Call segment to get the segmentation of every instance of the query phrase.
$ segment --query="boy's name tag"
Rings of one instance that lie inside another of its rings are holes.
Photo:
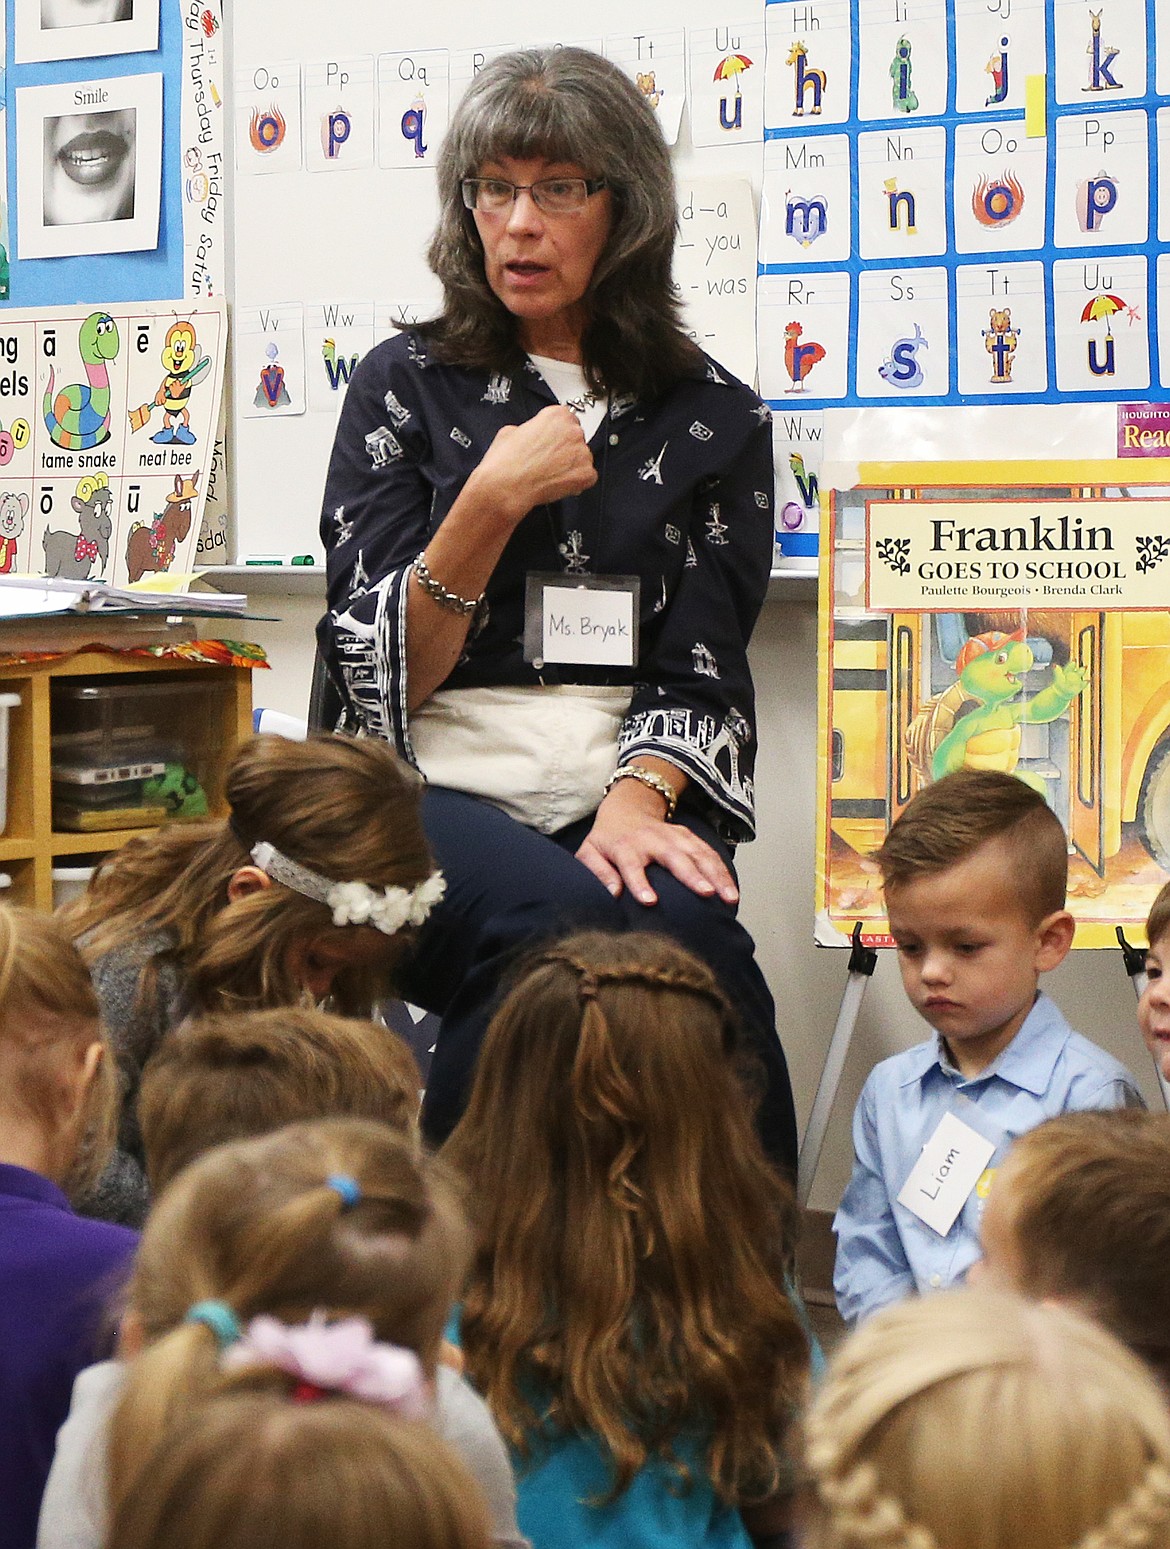
[[[570,576],[558,573],[529,572],[526,583],[524,655],[538,670],[546,663],[633,667],[637,662],[640,577],[632,576]]]
[[[947,1235],[995,1152],[996,1145],[950,1113],[946,1113],[930,1138],[897,1197],[897,1201],[941,1236]]]

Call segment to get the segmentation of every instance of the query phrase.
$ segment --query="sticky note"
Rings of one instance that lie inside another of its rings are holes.
[[[1025,135],[1029,138],[1042,138],[1046,136],[1046,76],[1039,74],[1026,76],[1025,85]]]

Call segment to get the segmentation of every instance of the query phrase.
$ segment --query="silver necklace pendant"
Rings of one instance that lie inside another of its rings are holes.
[[[564,561],[566,574],[581,574],[586,573],[589,555],[583,552],[583,536],[579,530],[572,530],[567,537],[567,541],[558,545],[558,549]]]

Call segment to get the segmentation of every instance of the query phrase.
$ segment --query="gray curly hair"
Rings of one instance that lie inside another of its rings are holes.
[[[680,329],[680,303],[670,275],[677,213],[672,167],[658,122],[643,93],[617,65],[586,49],[566,48],[520,50],[491,60],[469,85],[454,114],[437,163],[441,213],[428,250],[429,263],[445,289],[442,312],[422,330],[441,358],[463,366],[499,369],[515,365],[522,357],[515,321],[487,284],[481,243],[471,213],[463,205],[461,183],[493,158],[538,158],[579,164],[590,177],[604,177],[612,196],[613,226],[587,296],[589,317],[582,343],[585,371],[594,386],[644,396],[662,390],[694,368],[699,352]]]

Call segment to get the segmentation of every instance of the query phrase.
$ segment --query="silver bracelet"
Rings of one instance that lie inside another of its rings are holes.
[[[667,804],[665,819],[668,823],[673,819],[677,806],[678,796],[671,784],[663,777],[652,771],[636,765],[628,764],[618,768],[610,778],[604,788],[607,795],[615,784],[624,779],[632,778],[654,790],[664,798]]]
[[[465,616],[472,615],[484,600],[483,592],[475,599],[465,598],[447,589],[431,575],[422,551],[413,559],[411,568],[422,589],[438,606],[449,612]]]

